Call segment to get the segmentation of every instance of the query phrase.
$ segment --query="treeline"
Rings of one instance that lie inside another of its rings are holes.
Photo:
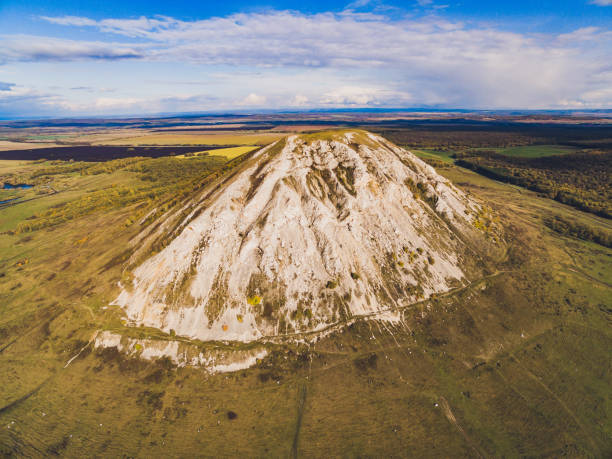
[[[473,170],[491,178],[521,186],[545,195],[550,198],[577,208],[607,218],[612,218],[612,152],[583,152],[571,154],[533,158],[510,157],[491,152],[470,152],[456,155],[456,164]]]
[[[82,175],[94,175],[110,173],[141,161],[148,161],[152,158],[142,157],[131,157],[101,162],[67,161],[57,160],[49,161],[45,167],[41,167],[30,173],[24,180],[30,183],[43,183],[45,178],[56,176],[76,173]],[[43,160],[41,161],[32,161],[33,164],[41,163],[47,161]]]
[[[400,126],[368,126],[364,128],[382,135],[393,142],[406,147],[432,149],[444,151],[454,151],[470,148],[499,148],[529,145],[569,145],[581,148],[594,148],[606,150],[612,149],[612,126],[606,125],[569,125],[550,123],[491,122],[473,122],[462,120],[428,121],[424,120]]]
[[[544,218],[544,224],[551,229],[556,232],[563,235],[575,237],[580,239],[594,242],[609,248],[612,248],[612,232],[590,226],[558,216]]]
[[[414,148],[435,149],[439,151],[455,151],[459,149],[469,148],[506,147],[529,145],[535,143],[543,143],[544,139],[537,137],[533,137],[519,133],[491,131],[456,131],[452,130],[446,131],[412,130],[382,130],[377,132],[394,143],[409,148]]]
[[[95,211],[106,210],[117,208],[141,201],[151,200],[163,193],[163,190],[143,189],[125,186],[115,186],[105,189],[89,193],[84,196],[60,205],[52,207],[19,223],[14,232],[16,234],[33,231],[57,225],[91,213]]]
[[[227,161],[224,157],[216,156],[197,156],[186,159],[169,157],[165,157],[140,161],[127,165],[125,170],[138,173],[141,180],[152,182],[163,182],[170,183],[198,178],[204,173],[221,168]]]

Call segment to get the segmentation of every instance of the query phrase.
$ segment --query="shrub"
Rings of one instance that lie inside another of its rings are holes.
[[[338,285],[336,281],[335,280],[331,280],[326,283],[326,288],[331,289],[335,289],[337,286]]]
[[[544,223],[547,227],[558,233],[563,235],[575,237],[579,239],[595,242],[606,247],[612,248],[612,232],[606,231],[602,228],[596,228],[579,222],[575,220],[572,220],[559,216],[545,218]]]
[[[257,295],[253,295],[253,296],[247,298],[247,303],[251,305],[251,306],[255,306],[260,304],[263,298],[262,297]]]

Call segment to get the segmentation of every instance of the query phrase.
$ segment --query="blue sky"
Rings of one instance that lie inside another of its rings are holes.
[[[223,2],[151,1],[5,1],[0,1],[0,118],[18,117],[147,114],[176,112],[359,107],[416,107],[510,109],[582,109],[612,108],[612,0],[532,1],[419,0],[411,1],[270,1],[263,3],[227,0]]]

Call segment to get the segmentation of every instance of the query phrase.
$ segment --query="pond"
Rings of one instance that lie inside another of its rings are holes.
[[[25,184],[12,184],[4,182],[2,189],[29,189],[33,187],[33,185]]]

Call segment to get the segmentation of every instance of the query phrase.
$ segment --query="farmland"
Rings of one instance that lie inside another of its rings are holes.
[[[214,155],[223,156],[227,158],[228,160],[233,159],[243,154],[245,154],[258,148],[257,146],[241,146],[239,147],[219,148],[212,150],[208,150],[196,152],[193,152],[181,155],[181,157],[191,156],[206,155]]]
[[[0,151],[0,159],[8,160],[12,159],[23,160],[38,160],[85,161],[90,162],[105,161],[122,158],[137,157],[157,157],[183,155],[202,151],[202,146],[194,147],[175,146],[167,147],[162,147],[158,146],[152,147],[140,147],[112,146],[106,145],[102,146],[80,145],[82,146],[40,147],[42,148]],[[213,151],[215,147],[212,145],[205,147],[209,153]]]
[[[149,135],[137,137],[128,137],[106,143],[110,145],[214,145],[218,146],[225,145],[265,145],[281,138],[284,135],[276,133],[233,133],[200,134],[163,134],[153,133]]]

